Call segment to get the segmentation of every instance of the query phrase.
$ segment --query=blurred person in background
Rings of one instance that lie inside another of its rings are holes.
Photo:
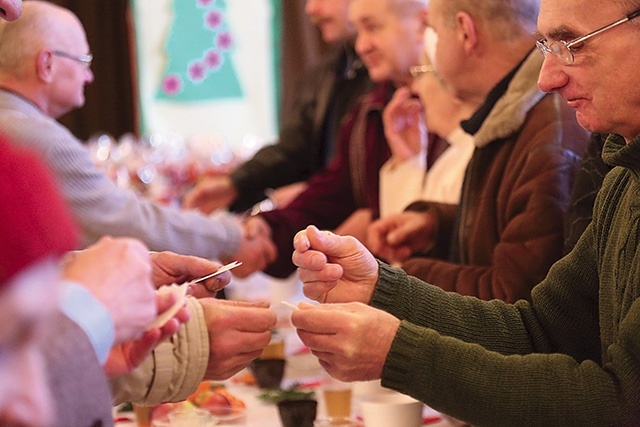
[[[237,220],[227,215],[218,215],[214,220],[196,212],[182,211],[162,206],[143,199],[131,191],[120,189],[100,170],[96,168],[86,147],[55,119],[84,104],[84,86],[94,80],[90,67],[92,59],[82,24],[73,13],[66,9],[47,2],[35,1],[24,2],[22,17],[17,22],[0,22],[0,132],[6,135],[11,143],[30,148],[38,152],[52,170],[80,228],[83,244],[91,244],[104,235],[133,237],[141,240],[152,250],[168,250],[182,254],[229,261],[236,259],[241,251],[246,259],[264,266],[273,259],[275,250],[269,241],[256,230],[245,236]],[[235,273],[243,275],[242,266]]]
[[[542,60],[535,48],[534,33],[540,0],[489,0],[481,2],[462,0],[433,0],[431,5],[430,26],[426,34],[433,39],[432,64],[441,80],[462,101],[478,105],[473,115],[462,123],[462,128],[472,136],[476,147],[466,170],[460,204],[451,204],[418,199],[404,212],[382,218],[370,227],[367,242],[373,253],[390,262],[399,263],[407,273],[448,290],[489,300],[495,298],[510,302],[530,298],[531,289],[545,277],[549,268],[562,254],[564,216],[568,211],[575,171],[588,142],[588,134],[579,125],[572,110],[555,94],[545,94],[536,86]]]
[[[335,156],[327,168],[310,178],[307,188],[285,208],[280,208],[251,217],[245,221],[245,227],[262,230],[262,235],[270,235],[278,250],[277,260],[264,271],[276,277],[285,277],[295,271],[290,259],[291,240],[297,231],[309,224],[318,224],[324,228],[335,229],[351,215],[358,215],[360,209],[378,211],[378,179],[380,168],[390,157],[390,150],[384,135],[381,112],[390,100],[396,88],[407,86],[412,82],[410,68],[418,64],[423,47],[423,33],[427,25],[428,0],[350,0],[349,18],[356,27],[357,35],[355,45],[356,51],[365,64],[370,77],[377,85],[361,98],[342,123],[339,133]],[[260,270],[260,265],[253,265],[254,270]],[[250,261],[240,258],[247,266]]]
[[[183,203],[185,208],[196,208],[206,213],[210,213],[219,208],[230,208],[235,211],[244,211],[267,196],[279,207],[283,207],[306,187],[303,182],[327,165],[333,156],[337,134],[341,122],[360,96],[370,89],[371,83],[364,65],[354,50],[355,29],[348,19],[348,7],[350,0],[306,0],[305,12],[320,31],[323,41],[332,47],[331,52],[321,61],[302,76],[295,87],[292,105],[284,115],[278,142],[264,147],[252,158],[227,175],[204,177],[185,197]],[[266,195],[266,189],[275,190]]]

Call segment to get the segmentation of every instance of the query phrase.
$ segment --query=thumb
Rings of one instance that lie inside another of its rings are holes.
[[[330,257],[340,257],[346,255],[349,251],[350,243],[350,238],[337,235],[329,231],[322,231],[314,226],[307,226],[307,235],[311,249],[319,251]]]

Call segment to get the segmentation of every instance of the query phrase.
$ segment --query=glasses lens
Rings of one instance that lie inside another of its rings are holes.
[[[539,40],[537,41],[536,42],[536,46],[538,50],[543,56],[544,57],[546,57],[546,55],[549,50],[546,46],[545,43],[545,41]]]
[[[571,51],[567,46],[565,42],[560,41],[552,43],[549,47],[550,51],[559,58],[564,61],[564,63],[568,65],[573,63],[574,59],[573,55]]]

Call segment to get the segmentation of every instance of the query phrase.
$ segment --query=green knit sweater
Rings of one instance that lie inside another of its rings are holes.
[[[546,279],[533,290],[531,303],[520,301],[512,306],[497,300],[487,302],[446,292],[381,263],[380,278],[372,304],[397,316],[402,322],[386,361],[382,376],[383,385],[413,396],[436,409],[477,426],[635,426],[640,424],[640,137],[626,146],[623,138],[611,135],[605,145],[603,159],[616,167],[607,176],[596,201],[593,220],[572,252],[553,266]]]

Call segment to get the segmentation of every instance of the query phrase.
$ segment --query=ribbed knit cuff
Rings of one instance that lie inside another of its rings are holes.
[[[402,274],[400,270],[392,267],[382,261],[378,260],[379,268],[379,276],[377,285],[371,301],[371,306],[387,311],[388,308],[394,305],[394,302],[398,293],[398,288],[397,284]]]
[[[414,325],[406,321],[402,321],[394,339],[383,368],[382,377],[382,386],[402,391],[406,389],[408,384],[412,383],[412,375],[411,368],[415,369],[416,362],[415,357],[422,336],[425,332],[425,328]]]

